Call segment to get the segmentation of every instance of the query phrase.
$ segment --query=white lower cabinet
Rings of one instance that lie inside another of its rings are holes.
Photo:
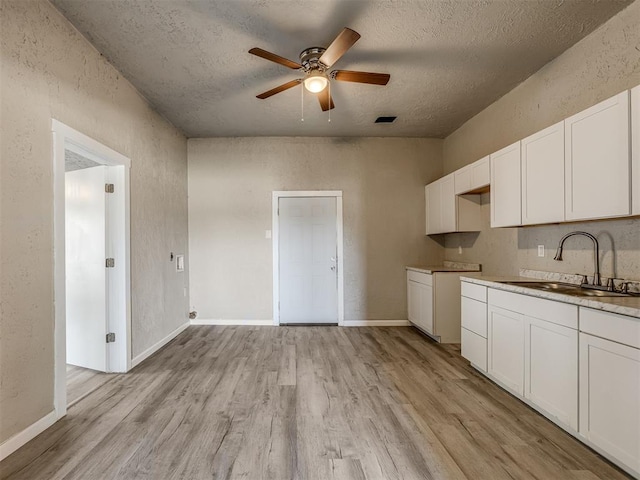
[[[489,298],[488,373],[512,392],[528,400],[531,405],[562,424],[574,430],[578,428],[578,307],[548,300],[497,290],[489,289]]]
[[[524,392],[524,315],[489,304],[488,309],[488,373],[510,390],[517,394],[522,396]]]
[[[558,420],[574,430],[578,430],[578,334],[577,330],[542,320],[525,316],[525,341],[524,345],[525,361],[525,382],[524,397]]]
[[[477,305],[482,297],[477,284],[466,287],[463,282],[462,297],[463,312],[462,333],[462,354],[489,377],[555,422],[597,450],[629,473],[640,478],[640,318],[523,295],[492,288],[487,289],[487,339],[478,334]],[[482,368],[483,349],[486,344],[487,369]],[[476,299],[465,298],[465,292]]]
[[[631,344],[626,345],[580,331],[579,337],[580,349],[579,361],[580,369],[580,418],[579,433],[593,445],[623,464],[629,471],[640,477],[640,347],[640,326],[640,319],[611,314],[606,319],[599,311],[592,315],[590,310],[581,308],[581,312],[589,321],[585,327],[598,329],[598,317],[607,322],[600,329],[605,329],[618,333],[627,333],[619,339]]]
[[[487,372],[487,288],[483,286],[473,284],[462,281],[461,286],[461,353],[463,357],[467,359],[477,368],[484,372]]]
[[[469,330],[462,328],[461,331],[461,355],[468,360],[476,367],[484,372],[487,370],[487,339]]]
[[[433,290],[431,286],[414,280],[409,279],[407,282],[408,302],[408,320],[429,333],[433,333]]]
[[[461,339],[460,298],[460,272],[440,272],[424,273],[408,269],[407,274],[408,319],[414,325],[441,343],[460,343]]]
[[[550,417],[575,431],[578,427],[578,307],[548,300],[513,293],[489,289],[488,373],[512,392],[528,400],[530,404]]]

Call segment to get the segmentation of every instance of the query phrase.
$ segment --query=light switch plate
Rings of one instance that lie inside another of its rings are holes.
[[[544,245],[538,245],[538,257],[544,257],[545,255],[545,249]]]
[[[267,239],[271,239],[272,237],[272,231],[270,230],[265,230],[265,238]]]

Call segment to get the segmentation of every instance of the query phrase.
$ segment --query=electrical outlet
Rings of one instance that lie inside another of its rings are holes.
[[[544,245],[538,245],[538,257],[544,257],[545,255],[545,249]]]

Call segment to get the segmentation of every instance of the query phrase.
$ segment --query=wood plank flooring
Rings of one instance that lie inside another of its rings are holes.
[[[115,374],[108,374],[72,365],[67,365],[67,405],[71,406],[81,399],[113,378]]]
[[[267,327],[190,327],[169,345],[128,374],[117,376],[71,408],[66,417],[0,464],[0,478],[9,480],[208,479],[287,480],[373,479],[378,480],[407,479],[536,479],[611,480],[628,478],[623,472],[477,373],[459,355],[458,346],[441,346],[427,339],[411,328]]]

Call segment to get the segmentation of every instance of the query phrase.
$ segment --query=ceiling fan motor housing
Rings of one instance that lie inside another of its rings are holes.
[[[320,58],[326,49],[322,47],[312,47],[304,50],[300,53],[299,58],[305,72],[317,70],[324,72],[328,67],[319,61]]]

